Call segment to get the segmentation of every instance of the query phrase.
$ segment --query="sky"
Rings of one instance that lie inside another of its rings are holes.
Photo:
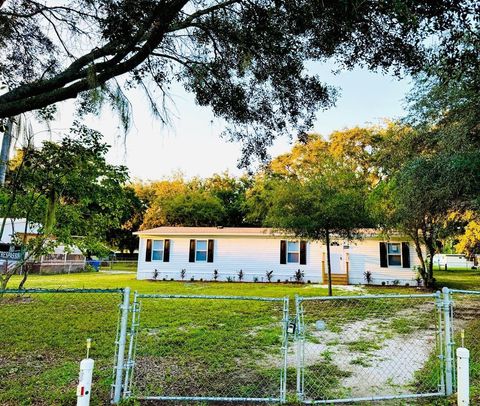
[[[133,125],[126,137],[122,133],[118,118],[106,108],[98,118],[88,119],[88,125],[102,132],[105,136],[105,141],[112,146],[107,159],[112,163],[125,165],[129,168],[131,179],[149,181],[169,176],[175,172],[180,172],[189,178],[195,176],[207,177],[213,174],[226,171],[234,175],[239,175],[243,172],[236,166],[241,154],[241,146],[237,143],[228,142],[219,136],[225,126],[223,121],[215,118],[209,108],[197,106],[192,95],[185,92],[181,86],[175,86],[172,91],[171,120],[170,125],[164,125],[157,119],[152,116],[144,97],[140,92],[136,91],[129,94],[133,109]],[[372,72],[359,68],[334,74],[330,65],[315,65],[310,67],[310,73],[318,73],[323,81],[338,88],[340,93],[336,106],[326,111],[319,111],[312,131],[327,136],[333,131],[351,127],[378,123],[385,119],[399,118],[404,114],[405,96],[410,87],[410,80],[406,78],[400,80],[390,75]],[[58,107],[57,120],[51,124],[54,138],[70,127],[73,118],[74,102],[62,102]],[[272,157],[288,151],[292,145],[289,139],[279,139],[269,151]],[[41,132],[37,138],[53,137],[46,132]],[[39,127],[34,131],[42,131]]]

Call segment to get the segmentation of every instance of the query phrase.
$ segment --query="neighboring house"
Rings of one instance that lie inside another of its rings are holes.
[[[305,282],[326,283],[326,247],[323,243],[302,240],[264,228],[181,227],[161,227],[137,232],[139,238],[139,253],[137,279],[181,279],[183,274],[184,280],[213,280],[215,269],[218,273],[218,280],[239,279],[238,274],[241,269],[244,281],[267,281],[266,272],[273,271],[272,281],[294,281],[297,270],[303,271]],[[332,238],[331,251],[331,265],[334,284],[358,284],[365,283],[365,272],[371,272],[372,283],[378,284],[385,283],[415,284],[416,274],[414,267],[419,264],[413,245],[406,237],[395,236],[386,242],[376,230],[365,230],[363,239],[355,241],[348,241]]]
[[[28,239],[38,234],[39,226],[31,223],[27,224],[25,217],[16,219],[12,218],[7,218],[5,223],[5,227],[2,234],[1,239],[1,244],[10,244],[15,236],[21,239],[25,238]],[[2,221],[3,223],[3,218],[0,218],[0,225]]]
[[[0,266],[6,266],[10,267],[15,265],[15,262],[21,259],[20,247],[13,246],[14,239],[27,241],[32,238],[35,238],[39,233],[40,225],[29,222],[28,225],[25,218],[7,218],[0,243]],[[53,273],[76,272],[83,271],[85,267],[85,258],[80,250],[76,247],[66,247],[63,245],[57,245],[52,253],[42,256],[38,262],[29,261],[32,265],[31,273]],[[0,217],[0,222],[4,220]]]
[[[433,258],[433,263],[441,268],[443,267],[447,269],[450,268],[465,268],[470,269],[475,267],[478,265],[476,257],[474,261],[468,259],[465,255],[461,254],[435,254]]]

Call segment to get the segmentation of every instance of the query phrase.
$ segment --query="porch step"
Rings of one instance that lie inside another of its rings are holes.
[[[332,280],[332,284],[335,285],[348,285],[348,274],[332,274],[331,278]],[[324,274],[323,283],[328,283],[328,275],[326,274]]]

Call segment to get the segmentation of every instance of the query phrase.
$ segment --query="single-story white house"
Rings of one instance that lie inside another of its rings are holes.
[[[136,232],[139,237],[139,251],[137,279],[175,280],[219,280],[268,281],[267,273],[271,273],[271,282],[295,281],[299,269],[303,276],[303,281],[315,283],[327,283],[326,246],[320,242],[300,240],[294,237],[279,233],[267,228],[193,227],[160,227]],[[331,263],[333,284],[361,284],[366,283],[365,273],[370,273],[372,284],[416,284],[417,275],[414,267],[419,264],[413,244],[408,238],[400,235],[392,236],[386,241],[377,230],[364,230],[362,239],[354,241],[346,241],[332,237],[331,248]]]

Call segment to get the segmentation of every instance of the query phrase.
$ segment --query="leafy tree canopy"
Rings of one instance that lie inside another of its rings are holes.
[[[106,231],[119,225],[125,210],[126,203],[124,184],[128,178],[126,167],[109,165],[104,157],[109,147],[100,141],[101,135],[77,123],[72,129],[72,134],[64,138],[58,143],[47,141],[39,148],[28,147],[21,152],[22,158],[17,160],[18,165],[9,172],[6,186],[7,202],[3,207],[5,216],[27,217],[29,221],[37,222],[42,225],[41,232],[48,237],[53,235],[58,242],[80,245],[78,237],[93,240],[105,241]]]
[[[124,100],[124,88],[139,87],[144,89],[155,113],[165,119],[163,102],[173,81],[179,81],[194,94],[199,105],[211,106],[216,116],[224,118],[230,123],[229,136],[242,141],[245,158],[255,154],[264,159],[266,155],[265,149],[277,135],[303,132],[310,128],[316,111],[331,106],[335,99],[335,91],[318,77],[307,75],[306,62],[334,60],[347,69],[359,64],[371,68],[420,71],[430,59],[455,59],[465,32],[470,32],[475,25],[480,6],[473,0],[437,0],[426,2],[406,0],[385,1],[247,0],[202,1],[192,0],[98,0],[92,1],[78,0],[57,4],[27,0],[0,0],[0,47],[3,57],[0,63],[0,74],[9,89],[0,97],[0,118],[10,117],[26,111],[41,109],[48,117],[55,102],[78,97],[81,112],[95,111],[103,96],[118,108],[124,118],[128,113],[128,104]],[[434,41],[435,48],[428,47]]]

